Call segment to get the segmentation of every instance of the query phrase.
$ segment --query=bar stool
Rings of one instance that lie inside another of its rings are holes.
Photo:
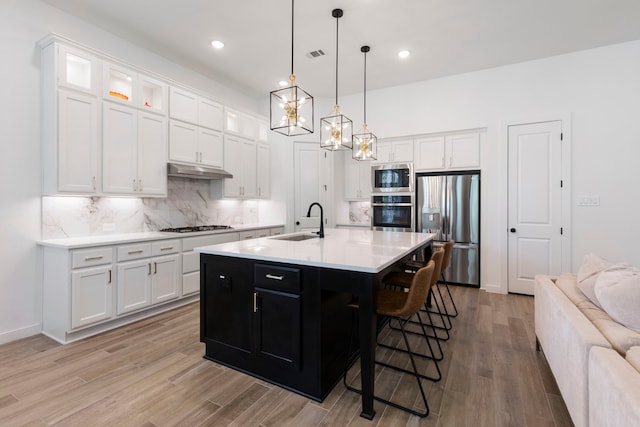
[[[438,301],[434,298],[438,311],[435,312],[428,309],[428,296],[424,303],[424,308],[419,311],[428,314],[429,326],[433,330],[433,335],[427,334],[427,337],[435,338],[441,356],[436,360],[442,360],[443,354],[441,349],[440,340],[446,341],[450,338],[449,331],[451,328],[445,328],[435,325],[431,316],[431,312],[437,314],[440,318],[440,322],[444,325],[446,325],[445,319],[448,319],[440,308]],[[397,287],[406,290],[412,286],[414,273],[402,271],[388,274],[382,281],[387,285]],[[438,278],[444,259],[444,248],[440,248],[432,253],[431,259],[435,264],[434,275],[432,275],[429,293],[433,293],[433,289],[436,285]],[[419,317],[417,321],[409,320],[409,323],[420,325],[421,329],[423,327],[421,319]],[[423,335],[420,331],[416,332],[408,329],[408,333]],[[444,335],[438,334],[437,330],[444,330]],[[398,330],[391,325],[389,326],[393,329]]]
[[[452,326],[450,318],[458,316],[458,311],[454,300],[447,282],[444,276],[444,271],[449,268],[452,250],[455,242],[451,239],[442,246],[445,251],[442,268],[438,284],[443,284],[447,293],[453,309],[450,313],[439,285],[436,287],[444,310],[444,314],[448,317],[448,325],[443,324],[444,328],[449,330]],[[403,270],[415,272],[427,263],[422,261],[411,260],[406,262],[403,266]],[[434,295],[434,301],[435,299],[435,293]]]
[[[429,414],[429,408],[422,382],[423,375],[419,374],[410,344],[405,331],[404,325],[408,319],[418,313],[426,298],[432,279],[435,267],[435,262],[429,262],[426,266],[418,270],[414,275],[412,285],[407,292],[383,288],[378,290],[376,301],[376,314],[398,320],[406,348],[411,361],[412,371],[385,363],[384,366],[400,371],[412,374],[416,379],[425,409],[424,413],[392,401],[377,396],[373,397],[380,402],[423,418]],[[346,365],[343,377],[343,383],[348,390],[358,393],[362,391],[349,385],[346,378],[348,367]],[[351,353],[351,347],[353,340],[353,331],[352,333],[347,354]],[[358,308],[357,304],[350,304],[354,308]],[[376,361],[377,365],[383,363]]]

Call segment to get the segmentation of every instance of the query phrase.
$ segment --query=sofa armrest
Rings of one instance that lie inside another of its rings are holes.
[[[535,277],[535,332],[567,407],[572,419],[576,426],[588,426],[588,360],[590,347],[597,346],[611,348],[610,344],[597,329],[566,296],[555,284],[549,276],[539,275]]]
[[[614,350],[597,347],[593,347],[590,352],[588,377],[589,381],[589,426],[610,427],[640,426],[640,373]]]

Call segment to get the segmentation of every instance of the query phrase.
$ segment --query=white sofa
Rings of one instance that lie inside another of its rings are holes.
[[[572,274],[563,274],[557,277],[538,275],[535,279],[535,329],[538,347],[542,349],[555,378],[572,420],[577,427],[624,426],[640,426],[640,334],[616,322],[584,295],[577,286],[576,276]]]

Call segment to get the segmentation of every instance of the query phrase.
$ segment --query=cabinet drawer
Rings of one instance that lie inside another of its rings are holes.
[[[98,265],[108,264],[112,262],[113,258],[113,252],[112,247],[101,247],[92,249],[72,251],[72,264],[71,268],[77,268]]]
[[[199,271],[200,267],[200,254],[196,252],[190,251],[192,252],[187,252],[182,254],[182,273],[188,273],[196,271]]]
[[[180,242],[179,238],[174,240],[167,240],[152,242],[152,255],[154,256],[170,254],[176,253],[180,252]]]
[[[138,244],[134,244],[123,246],[119,246],[117,249],[117,261],[124,261],[138,259],[152,256],[151,255],[151,243],[140,243]]]
[[[256,286],[260,286],[269,289],[298,292],[301,288],[300,269],[274,266],[262,264],[255,264],[255,277],[254,279]]]

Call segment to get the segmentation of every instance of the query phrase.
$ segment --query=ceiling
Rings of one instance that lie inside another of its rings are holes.
[[[342,8],[345,12],[339,23],[339,93],[343,95],[363,92],[363,55],[359,49],[364,44],[372,46],[367,58],[367,90],[377,89],[520,62],[627,41],[640,39],[640,3],[636,0],[298,0],[295,4],[295,73],[298,84],[314,97],[335,97],[335,51],[336,19],[330,15],[333,8]],[[283,0],[42,0],[52,5],[173,61],[235,88],[252,97],[267,96],[268,92],[278,88],[277,82],[288,78],[291,65],[291,1]],[[215,50],[209,44],[214,38],[225,42],[225,49]],[[311,60],[305,53],[322,49],[327,54]],[[398,58],[397,51],[408,48],[413,54],[405,59]]]

